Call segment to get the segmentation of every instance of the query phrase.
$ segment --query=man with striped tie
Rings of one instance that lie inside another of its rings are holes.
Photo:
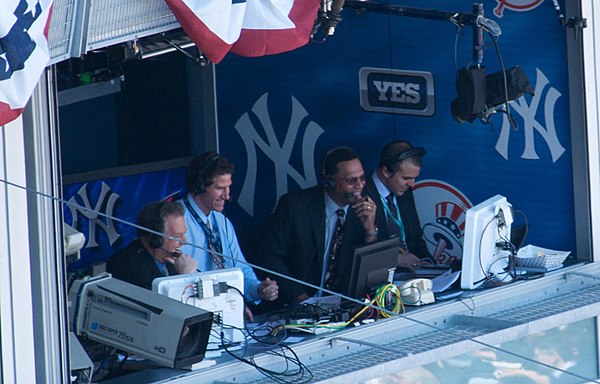
[[[301,190],[289,192],[281,197],[274,212],[265,220],[264,229],[257,249],[258,264],[294,279],[281,279],[280,284],[281,288],[280,297],[275,304],[281,306],[292,303],[299,303],[315,295],[329,295],[328,291],[345,294],[350,291],[350,275],[355,248],[377,240],[378,231],[375,222],[376,207],[372,199],[362,196],[366,175],[358,155],[352,148],[342,146],[328,150],[322,160],[321,173],[322,184]]]
[[[230,190],[234,168],[233,164],[226,158],[214,152],[207,152],[194,158],[188,169],[186,179],[187,194],[181,201],[185,208],[185,219],[187,228],[186,237],[191,245],[187,245],[182,248],[183,252],[193,257],[198,263],[198,269],[204,272],[224,268],[240,268],[244,275],[245,296],[248,301],[257,303],[263,300],[271,301],[277,299],[279,290],[277,282],[268,278],[262,281],[258,280],[251,266],[247,264],[239,245],[233,225],[222,212],[225,206],[226,202],[230,200]]]

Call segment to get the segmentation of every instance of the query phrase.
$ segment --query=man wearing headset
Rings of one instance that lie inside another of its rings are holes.
[[[422,163],[422,158],[425,154],[425,149],[421,147],[414,147],[409,142],[402,140],[389,142],[382,150],[378,168],[368,177],[365,188],[365,193],[373,199],[377,205],[377,213],[375,221],[380,231],[380,239],[395,236],[399,237],[402,245],[402,249],[398,261],[398,266],[412,270],[425,258],[432,258],[423,237],[423,233],[415,205],[412,189],[421,169]]]
[[[179,202],[159,201],[148,204],[142,208],[137,217],[137,225],[154,232],[151,232],[137,227],[138,238],[133,241],[126,247],[110,258],[107,263],[107,271],[111,273],[113,277],[147,289],[152,289],[152,281],[156,278],[171,275],[192,273],[196,271],[197,265],[196,261],[186,254],[181,253],[181,244],[187,241],[185,236],[186,228],[184,217],[184,208]]]
[[[274,212],[266,219],[262,238],[257,247],[257,256],[261,265],[274,271],[301,281],[336,292],[347,294],[354,248],[377,239],[377,229],[375,225],[375,203],[369,198],[365,198],[361,195],[365,182],[365,172],[356,152],[349,147],[338,147],[327,152],[322,163],[322,184],[306,189],[289,193],[281,197]],[[276,304],[281,305],[302,302],[320,291],[295,281],[280,278],[280,299]],[[334,264],[329,257],[334,241],[338,215],[342,216],[344,223],[341,227],[340,245],[337,249]],[[333,274],[335,277],[334,281],[327,281]],[[335,265],[334,273],[328,268]]]
[[[257,303],[261,300],[271,301],[277,299],[279,290],[277,282],[268,278],[262,281],[258,280],[251,266],[247,264],[240,248],[236,234],[232,224],[222,212],[226,202],[230,200],[230,190],[234,168],[233,164],[226,158],[214,152],[207,152],[194,158],[188,169],[186,179],[186,188],[188,193],[181,201],[185,207],[185,220],[187,227],[186,235],[190,244],[183,247],[184,252],[192,256],[198,263],[199,270],[204,271],[236,267],[242,270],[244,277],[245,296],[251,302]],[[251,314],[247,313],[250,318]]]

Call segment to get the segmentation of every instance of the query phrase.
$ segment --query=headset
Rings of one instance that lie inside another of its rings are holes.
[[[393,169],[394,165],[402,161],[411,157],[416,156],[422,157],[427,153],[423,147],[414,147],[410,144],[410,148],[400,152],[396,155],[386,160],[384,164],[385,168],[391,173],[394,173]]]
[[[191,193],[196,195],[203,194],[206,190],[207,186],[205,185],[207,177],[208,177],[212,169],[222,158],[217,152],[210,152],[204,155],[205,159],[197,158],[192,162],[202,161],[197,167],[190,166],[187,177],[188,177],[188,186]]]
[[[322,180],[321,184],[327,192],[332,192],[336,190],[337,184],[334,176],[327,173],[326,166],[331,156],[336,152],[341,150],[345,150],[350,151],[358,158],[353,149],[349,147],[345,146],[341,146],[333,148],[327,151],[323,158],[322,162],[321,171],[321,176]]]
[[[322,185],[328,192],[332,192],[336,190],[337,184],[334,176],[329,175],[322,175]]]
[[[143,224],[140,223],[141,226],[144,226],[153,231],[162,233],[164,228],[164,221],[162,217],[161,213],[164,203],[157,204],[153,213],[155,215],[154,220]],[[156,249],[162,248],[164,241],[162,236],[148,231],[144,231],[149,244],[151,248]]]

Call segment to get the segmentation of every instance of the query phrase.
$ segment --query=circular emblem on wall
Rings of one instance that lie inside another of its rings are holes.
[[[439,180],[424,180],[416,183],[413,189],[414,193],[416,206],[428,248],[438,263],[450,263],[455,260],[462,258],[464,224],[465,226],[465,213],[468,208],[472,207],[472,203],[461,191],[449,184]]]
[[[496,16],[500,18],[502,17],[505,8],[518,12],[522,12],[531,10],[535,8],[543,2],[543,0],[495,0],[498,4],[493,11]]]

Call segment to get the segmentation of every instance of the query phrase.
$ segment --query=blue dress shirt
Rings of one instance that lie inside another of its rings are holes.
[[[211,211],[208,216],[212,228],[218,235],[221,241],[223,248],[223,253],[225,260],[224,268],[232,268],[236,267],[242,270],[244,277],[244,292],[247,299],[257,304],[261,300],[258,294],[258,286],[260,282],[256,276],[251,266],[246,261],[239,246],[236,234],[232,224],[221,212]],[[182,252],[194,258],[198,264],[198,269],[204,272],[215,270],[216,268],[211,255],[207,250],[208,248],[205,233],[201,226],[190,213],[187,206],[182,202],[185,208],[185,212],[184,216],[187,229],[185,235],[189,243],[194,245],[186,245],[182,247]],[[207,217],[197,205],[190,194],[185,197],[200,219],[206,222]]]

